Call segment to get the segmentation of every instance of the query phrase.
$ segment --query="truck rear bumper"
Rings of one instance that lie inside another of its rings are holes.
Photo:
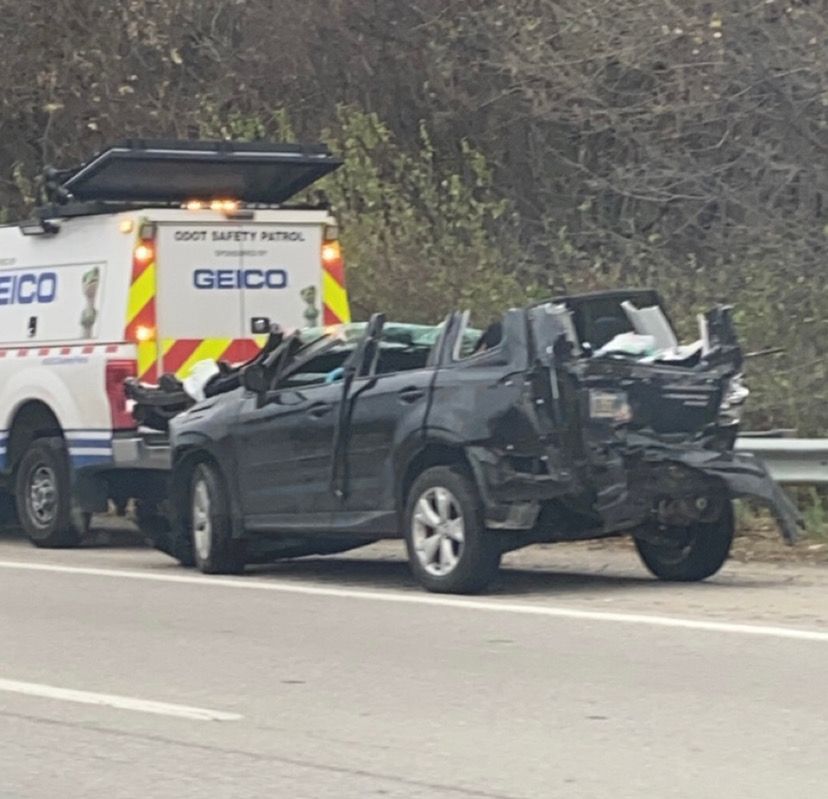
[[[110,500],[125,504],[130,498],[157,504],[166,499],[171,468],[171,450],[165,437],[158,434],[145,434],[132,432],[127,434],[117,434],[112,438],[112,456],[103,462],[77,467],[73,470],[73,477],[75,496],[81,509],[91,513],[105,513],[108,509]]]
[[[114,437],[112,443],[112,453],[113,461],[112,466],[116,469],[132,469],[162,471],[170,471],[172,464],[171,451],[167,438],[156,434],[133,434],[128,436]]]

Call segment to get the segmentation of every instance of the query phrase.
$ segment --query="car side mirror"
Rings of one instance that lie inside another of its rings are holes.
[[[251,363],[242,370],[241,381],[243,387],[259,396],[263,395],[267,392],[269,385],[268,373],[266,368],[262,364],[256,363]]]

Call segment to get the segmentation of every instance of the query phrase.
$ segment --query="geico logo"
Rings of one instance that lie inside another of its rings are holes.
[[[225,269],[212,270],[208,269],[198,269],[193,272],[193,285],[198,289],[285,289],[288,284],[287,271],[280,269],[270,269],[266,270],[256,269],[241,270]]]
[[[0,275],[0,305],[29,304],[37,303],[46,304],[53,302],[56,298],[58,282],[57,274],[53,272],[41,272],[4,275]]]

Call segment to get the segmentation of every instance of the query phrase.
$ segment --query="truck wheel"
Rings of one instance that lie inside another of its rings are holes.
[[[31,541],[38,547],[51,548],[67,548],[79,545],[83,530],[73,523],[73,518],[80,519],[73,511],[69,459],[62,439],[55,437],[35,440],[25,452],[17,468],[16,479],[16,501],[20,525]]]
[[[191,479],[189,516],[194,558],[197,566],[204,574],[235,574],[243,571],[245,565],[241,541],[233,539],[228,499],[223,479],[215,467],[205,462],[196,466]]]
[[[481,503],[473,480],[465,470],[460,468],[439,466],[428,469],[419,476],[411,488],[405,513],[405,535],[410,566],[415,578],[429,591],[448,593],[474,593],[484,590],[496,576],[500,565],[501,549],[498,539],[485,528]]]
[[[639,538],[634,541],[642,561],[653,575],[664,581],[688,582],[704,580],[719,571],[728,557],[734,536],[734,517],[731,503],[726,501],[720,518],[712,522],[699,522],[691,526],[669,530],[665,533],[665,540],[657,543]],[[675,534],[674,540],[669,540],[670,532]]]

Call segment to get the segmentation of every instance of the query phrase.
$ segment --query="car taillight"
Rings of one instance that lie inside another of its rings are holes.
[[[112,426],[114,430],[134,429],[137,425],[132,415],[124,388],[126,378],[135,377],[137,372],[136,360],[116,360],[106,362],[105,381],[105,388],[110,407]]]

